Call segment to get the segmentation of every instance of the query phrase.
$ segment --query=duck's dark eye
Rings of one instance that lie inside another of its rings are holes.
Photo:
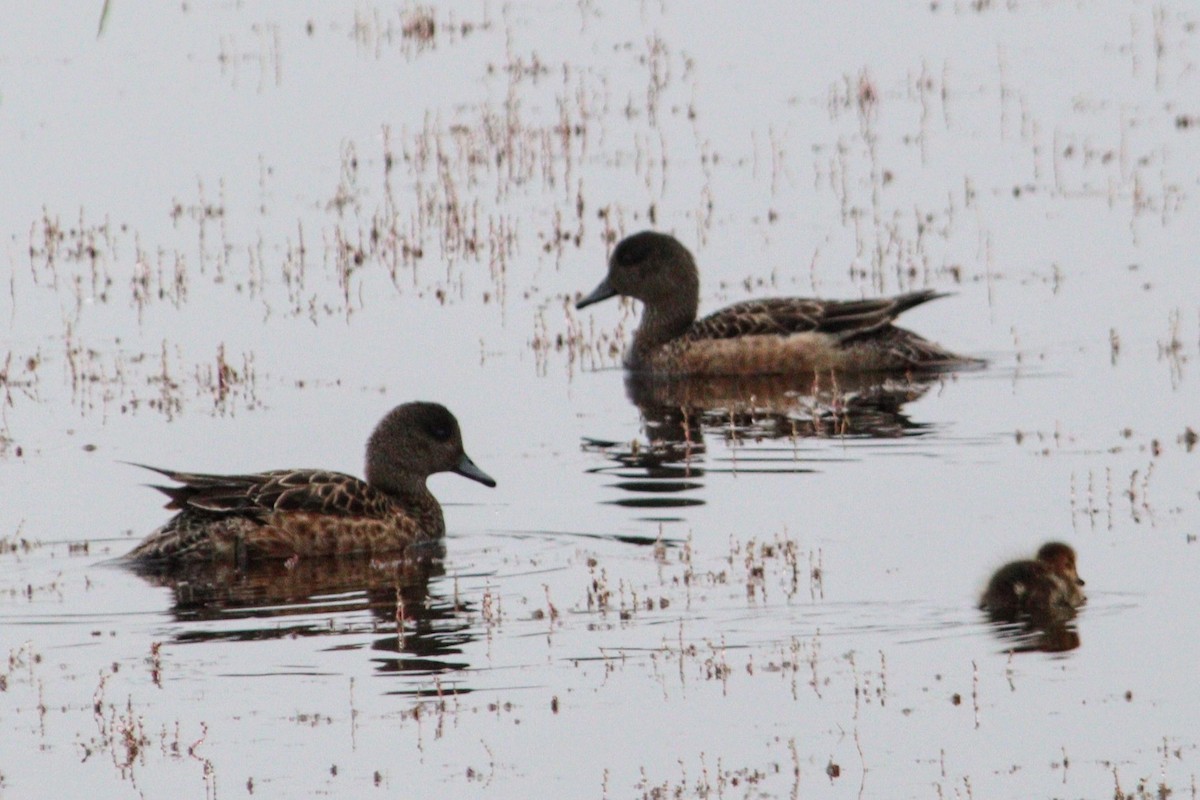
[[[441,425],[434,425],[429,430],[430,435],[435,439],[442,442],[447,441],[452,437],[452,430],[449,426]]]
[[[635,240],[626,240],[618,246],[613,255],[614,260],[621,266],[630,266],[646,259],[649,249],[646,243]]]

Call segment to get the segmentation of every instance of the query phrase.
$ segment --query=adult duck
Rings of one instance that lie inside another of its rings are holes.
[[[379,554],[401,552],[414,542],[436,540],[446,533],[442,508],[426,486],[426,479],[437,472],[454,472],[490,487],[496,483],[465,454],[457,420],[443,405],[415,401],[394,408],[376,427],[367,442],[365,481],[342,473],[322,470],[294,469],[237,475],[191,473],[148,467],[180,485],[155,487],[171,498],[166,507],[179,512],[126,556],[140,562],[248,561],[258,559]]]
[[[700,278],[693,255],[675,237],[647,230],[621,240],[609,259],[607,276],[590,294],[576,302],[577,310],[617,295],[632,297],[644,303],[643,316],[625,360],[628,369],[674,376],[785,374],[829,371],[851,373],[934,371],[981,364],[979,360],[960,356],[892,323],[905,310],[945,295],[927,289],[886,298],[847,301],[804,298],[773,298],[740,302],[697,320]]]

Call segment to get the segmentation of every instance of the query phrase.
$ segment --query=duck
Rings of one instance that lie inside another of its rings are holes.
[[[1053,541],[1041,545],[1034,560],[1018,560],[1004,565],[993,574],[980,601],[980,608],[997,618],[1010,619],[1022,616],[1049,619],[1068,617],[1088,600],[1083,590],[1086,582],[1078,576],[1075,550],[1065,543]]]
[[[832,372],[841,373],[934,372],[983,364],[981,360],[957,355],[893,323],[900,313],[946,295],[929,289],[888,297],[859,300],[829,300],[810,298],[770,298],[738,302],[697,320],[700,275],[691,252],[673,236],[649,230],[630,235],[619,242],[609,258],[607,275],[593,291],[576,302],[577,311],[617,295],[639,299],[644,306],[641,320],[624,358],[629,370],[671,376],[753,375]]]
[[[428,402],[411,402],[394,407],[377,425],[367,441],[364,480],[331,470],[288,469],[249,474],[229,475],[184,472],[134,464],[161,474],[179,485],[153,485],[170,499],[165,507],[179,512],[136,546],[124,559],[141,564],[245,563],[258,560],[392,554],[404,551],[412,544],[438,541],[446,534],[442,508],[425,484],[430,474],[453,472],[492,488],[496,482],[465,454],[458,421],[444,405]]]

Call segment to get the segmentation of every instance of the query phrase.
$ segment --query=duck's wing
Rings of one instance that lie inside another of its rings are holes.
[[[181,485],[175,486],[153,485],[170,499],[166,508],[180,510],[190,508],[218,514],[243,515],[260,517],[277,512],[304,512],[340,516],[384,516],[390,508],[390,501],[386,495],[357,478],[342,473],[319,470],[283,470],[241,475],[222,475],[183,472],[139,465],[159,473]]]
[[[885,328],[898,316],[906,310],[944,295],[930,289],[892,297],[863,300],[837,301],[803,298],[774,298],[741,302],[727,307],[695,322],[685,335],[690,339],[721,339],[760,335],[785,335],[799,333],[824,333],[837,336],[844,340],[875,333]]]

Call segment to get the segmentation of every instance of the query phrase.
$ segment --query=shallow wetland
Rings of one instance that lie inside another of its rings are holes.
[[[103,14],[25,4],[8,10],[0,59],[0,221],[4,241],[0,321],[0,798],[91,797],[648,797],[1180,798],[1200,793],[1200,542],[1200,92],[1200,11],[1188,2],[993,2],[733,3],[133,4],[114,0]],[[316,466],[362,475],[363,441],[386,409],[413,398],[444,402],[460,420],[466,449],[498,488],[435,476],[449,531],[441,558],[139,574],[111,563],[169,515],[134,462],[213,473]],[[641,310],[624,300],[575,311],[620,237],[648,227],[673,233],[697,254],[703,311],[764,295],[867,297],[929,288],[951,295],[906,313],[903,325],[988,366],[934,378],[651,381],[627,377],[619,362]],[[1048,630],[989,621],[975,606],[992,570],[1054,538],[1074,546],[1090,600],[1074,620]]]

